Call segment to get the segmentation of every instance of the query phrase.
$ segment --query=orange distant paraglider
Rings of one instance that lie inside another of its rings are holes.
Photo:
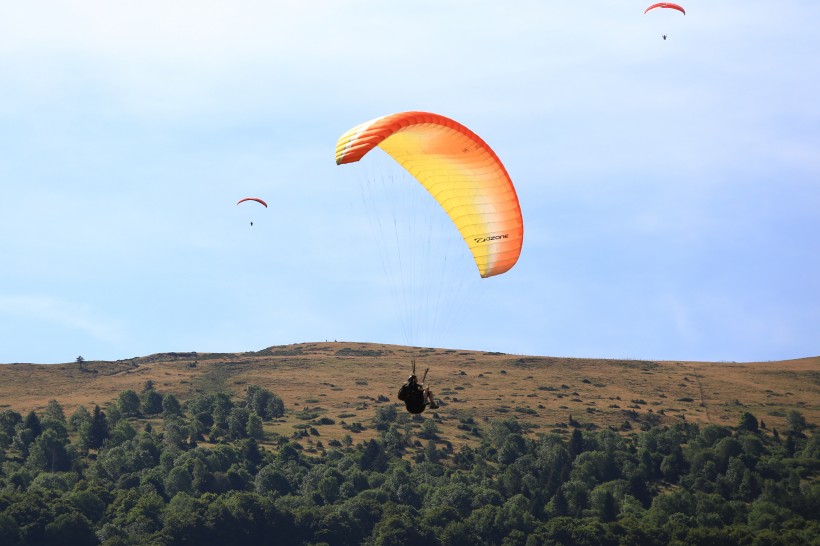
[[[257,202],[261,204],[267,208],[267,203],[261,199],[260,198],[252,197],[247,197],[238,201],[237,204],[238,205],[244,202],[249,201],[253,201]]]

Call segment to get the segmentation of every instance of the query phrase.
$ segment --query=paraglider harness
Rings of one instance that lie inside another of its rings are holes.
[[[430,367],[425,370],[421,383],[418,382],[415,371],[415,359],[412,362],[412,372],[406,383],[400,389],[398,393],[398,398],[405,403],[407,411],[412,414],[419,414],[424,411],[428,403],[423,385]]]

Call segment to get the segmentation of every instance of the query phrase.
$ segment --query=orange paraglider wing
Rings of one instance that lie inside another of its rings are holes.
[[[361,124],[345,132],[339,139],[336,146],[336,164],[357,162],[376,146],[380,147],[421,183],[447,213],[468,246],[483,278],[504,273],[514,266],[520,256],[523,240],[523,221],[517,194],[509,175],[494,151],[477,135],[461,124],[438,114],[422,112],[406,112],[384,116]]]

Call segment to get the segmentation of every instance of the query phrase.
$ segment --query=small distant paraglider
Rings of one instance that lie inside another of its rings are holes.
[[[686,13],[684,8],[677,4],[664,2],[660,2],[652,5],[645,9],[644,14],[655,9],[669,9],[676,10],[680,12],[685,15]],[[665,32],[662,36],[663,40],[666,41],[668,36]]]
[[[257,202],[261,204],[266,208],[267,208],[267,203],[261,199],[260,198],[252,197],[245,197],[247,198],[240,199],[237,203],[237,205],[247,201],[253,201]]]
[[[266,208],[268,207],[267,203],[263,200],[259,198],[255,197],[245,197],[247,198],[240,199],[237,203],[237,205],[241,204],[241,203],[249,201],[253,201],[259,203],[265,207]],[[253,221],[251,221],[249,226],[253,226]]]
[[[659,8],[675,9],[675,10],[679,11],[685,15],[685,11],[684,8],[677,4],[671,3],[661,2],[663,3],[657,3],[650,6],[645,10],[645,14],[654,9]]]

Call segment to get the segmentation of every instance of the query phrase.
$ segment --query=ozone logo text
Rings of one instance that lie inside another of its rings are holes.
[[[508,234],[501,234],[503,235],[498,235],[483,237],[477,237],[473,240],[477,243],[484,243],[496,240],[508,238]]]

